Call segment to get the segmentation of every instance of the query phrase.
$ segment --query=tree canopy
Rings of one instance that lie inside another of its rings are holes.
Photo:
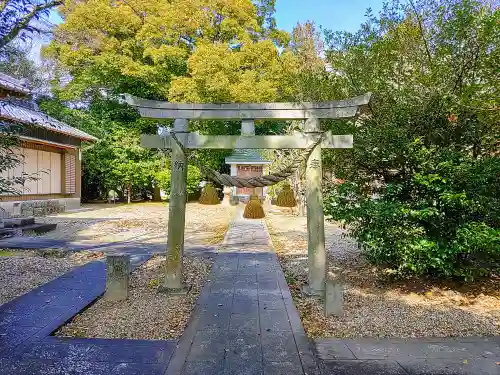
[[[253,42],[260,46],[260,40],[272,39],[276,44],[271,46],[263,42],[267,49],[272,49],[276,59],[280,36],[287,35],[276,30],[272,16],[274,1],[264,1],[256,6],[249,0],[200,0],[187,2],[178,0],[167,2],[132,0],[112,4],[104,0],[69,1],[60,9],[65,22],[56,28],[54,40],[46,51],[47,55],[56,59],[73,78],[64,91],[68,97],[77,97],[104,89],[116,94],[129,93],[147,98],[168,99],[172,81],[178,77],[184,77],[188,72],[188,59],[193,54],[205,54],[212,45],[214,57],[217,51],[238,49],[243,44],[250,46]]]

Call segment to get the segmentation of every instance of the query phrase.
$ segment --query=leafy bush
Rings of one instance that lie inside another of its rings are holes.
[[[389,267],[398,275],[419,275],[430,274],[448,277],[460,277],[468,280],[500,271],[500,231],[499,227],[500,209],[500,159],[492,157],[476,160],[448,151],[444,152],[424,147],[419,140],[411,145],[413,156],[408,162],[417,167],[403,180],[385,185],[378,192],[378,197],[372,196],[372,190],[365,185],[353,182],[331,187],[327,193],[325,210],[330,219],[340,220],[348,224],[350,232],[358,241],[370,262]]]
[[[203,178],[201,173],[198,167],[189,164],[187,174],[187,195],[193,194],[199,191],[199,185]],[[156,180],[159,186],[165,193],[170,194],[171,174],[171,170],[169,167],[161,171],[156,174]]]
[[[368,10],[366,21],[357,32],[328,32],[326,58],[334,74],[335,93],[340,96],[373,92],[369,111],[362,111],[357,121],[324,121],[322,126],[336,134],[354,134],[353,150],[331,150],[324,153],[324,168],[348,182],[326,189],[326,213],[332,219],[345,221],[350,232],[359,242],[370,261],[389,267],[398,275],[433,275],[471,279],[499,272],[500,254],[500,174],[498,110],[500,106],[498,91],[498,56],[500,44],[500,13],[494,3],[474,0],[419,0],[410,2],[386,1],[378,16]]]

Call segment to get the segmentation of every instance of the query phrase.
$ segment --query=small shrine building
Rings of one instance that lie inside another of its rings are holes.
[[[226,164],[230,165],[230,175],[245,178],[262,176],[268,173],[268,168],[272,161],[264,160],[258,151],[253,150],[235,149],[233,153],[225,159]],[[250,188],[242,188],[232,187],[232,195],[238,197],[241,202],[247,202],[254,189]],[[266,196],[267,188],[255,188],[255,193],[263,200]]]

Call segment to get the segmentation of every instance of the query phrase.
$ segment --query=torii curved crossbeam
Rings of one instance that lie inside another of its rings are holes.
[[[326,118],[333,119],[354,117],[360,107],[368,105],[371,99],[371,92],[360,96],[345,100],[322,102],[278,103],[233,103],[211,104],[194,103],[186,104],[142,99],[128,94],[123,95],[125,100],[129,105],[137,108],[142,117],[165,119],[175,119],[180,118],[190,120],[203,119],[207,120],[212,119],[226,120],[231,119],[269,119],[298,120],[312,118],[322,119]]]

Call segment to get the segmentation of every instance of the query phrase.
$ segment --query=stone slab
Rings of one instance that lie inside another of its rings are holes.
[[[3,222],[5,228],[16,228],[24,226],[34,224],[36,220],[32,217],[26,217],[24,218],[14,218],[4,219]]]
[[[260,310],[260,320],[262,333],[267,332],[292,332],[287,312],[283,310]]]
[[[415,375],[419,374],[426,375],[500,375],[500,356],[498,351],[497,337],[485,338],[475,337],[477,338],[434,338],[412,339],[381,339],[377,340],[367,339],[354,340],[326,339],[316,341],[316,351],[324,369],[324,374],[357,374],[363,371],[371,371],[375,374],[393,371],[398,371],[394,365],[395,361],[405,369],[405,373]],[[369,362],[376,368],[367,368]],[[389,365],[389,369],[383,367]]]
[[[86,360],[93,362],[102,362],[145,363],[149,364],[168,363],[175,347],[175,342],[171,341],[162,341],[134,342],[134,340],[107,340],[106,342],[100,343],[96,343],[85,355]]]
[[[399,365],[397,361],[381,360],[338,360],[336,361],[332,361],[324,362],[322,368],[322,374],[325,375],[408,375],[405,369]]]
[[[414,358],[427,358],[421,345],[413,345],[402,343],[393,343],[385,341],[379,341],[381,342],[370,340],[365,341],[360,341],[346,342],[347,346],[357,359],[367,360],[372,359],[397,359],[413,357]]]
[[[411,375],[496,375],[500,374],[500,366],[495,361],[483,359],[472,360],[440,359],[427,359],[423,360],[399,361],[399,364]]]
[[[182,371],[182,375],[219,375],[224,374],[224,363],[215,361],[188,361]]]
[[[346,344],[340,340],[339,341],[327,340],[317,340],[316,343],[316,349],[319,359],[324,360],[329,360],[352,359],[356,359],[355,355],[351,351]]]
[[[132,363],[121,363],[114,368],[109,375],[164,375],[166,368],[166,364],[154,364]]]
[[[485,349],[483,346],[479,346],[472,343],[468,343],[457,341],[452,341],[448,342],[444,341],[444,342],[428,343],[422,344],[422,351],[428,358],[443,359],[449,358],[462,359],[478,358],[483,357]]]

